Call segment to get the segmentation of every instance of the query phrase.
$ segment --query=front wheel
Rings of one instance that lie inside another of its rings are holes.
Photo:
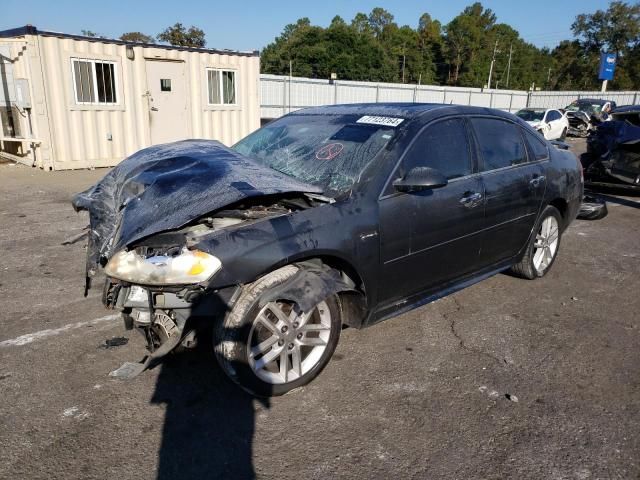
[[[214,343],[217,360],[227,375],[242,388],[252,394],[260,396],[274,396],[281,395],[308,383],[319,374],[329,361],[338,343],[342,324],[340,307],[337,296],[333,295],[318,303],[309,312],[301,312],[296,303],[277,299],[266,303],[259,301],[298,272],[296,266],[287,266],[268,274],[250,285],[246,286],[226,318],[214,332]]]
[[[544,210],[538,220],[524,255],[520,262],[512,266],[511,270],[519,276],[529,279],[533,279],[544,276],[550,269],[554,262],[560,245],[561,235],[560,229],[562,222],[562,218],[560,212],[554,207],[549,204]]]

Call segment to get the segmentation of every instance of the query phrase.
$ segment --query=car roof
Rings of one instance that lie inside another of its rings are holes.
[[[419,123],[425,123],[441,116],[460,114],[475,114],[496,116],[513,120],[519,121],[518,117],[506,112],[497,109],[450,104],[430,103],[361,103],[357,104],[343,104],[304,108],[291,113],[290,115],[359,115],[400,117]]]
[[[598,99],[586,98],[582,98],[575,101],[580,102],[588,102],[590,103],[603,105],[606,103],[615,103],[615,102],[608,100]]]

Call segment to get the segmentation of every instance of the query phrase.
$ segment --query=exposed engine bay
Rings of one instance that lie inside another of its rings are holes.
[[[145,337],[149,354],[141,363],[128,363],[111,374],[115,376],[129,378],[138,374],[154,359],[162,356],[177,347],[192,348],[197,344],[197,317],[209,317],[213,314],[222,314],[232,300],[235,287],[212,294],[201,284],[185,285],[153,285],[143,286],[108,278],[104,287],[103,302],[107,308],[122,310],[126,329],[135,329]],[[243,227],[334,201],[319,194],[284,194],[264,197],[254,197],[231,205],[212,214],[203,216],[180,229],[162,232],[133,243],[129,250],[147,261],[167,263],[199,244],[209,235],[224,230],[232,233],[235,228]],[[344,284],[345,290],[351,286]],[[341,280],[335,279],[335,284]]]

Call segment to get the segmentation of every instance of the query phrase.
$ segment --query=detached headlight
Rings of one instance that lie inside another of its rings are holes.
[[[222,265],[218,258],[205,252],[183,248],[178,256],[156,256],[145,258],[133,251],[120,251],[111,258],[105,268],[105,272],[108,276],[128,282],[148,285],[193,284],[205,281],[219,271]]]

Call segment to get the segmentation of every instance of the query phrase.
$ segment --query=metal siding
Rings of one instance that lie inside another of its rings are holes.
[[[42,69],[44,92],[33,92],[34,111],[40,123],[44,122],[51,131],[51,139],[38,150],[52,148],[53,170],[113,166],[135,151],[150,145],[148,109],[145,93],[147,89],[145,58],[183,61],[186,65],[189,132],[191,137],[217,139],[229,146],[259,127],[259,58],[255,56],[242,56],[146,47],[134,47],[135,60],[126,59],[126,45],[46,36],[34,36],[30,50],[36,49],[35,42],[39,42],[40,54],[33,59]],[[70,58],[79,57],[117,62],[117,106],[84,106],[75,104]],[[221,68],[230,67],[236,71],[237,107],[212,107],[207,105],[206,90],[206,67]],[[29,79],[32,91],[38,80],[23,68],[19,76]],[[110,133],[112,140],[106,139]],[[40,166],[45,166],[41,159]]]
[[[528,92],[513,90],[485,90],[478,88],[385,83],[337,80],[332,84],[327,80],[283,76],[266,74],[261,74],[260,78],[261,108],[261,119],[275,118],[304,107],[331,104],[390,102],[451,103],[455,104],[493,107],[513,112],[527,105]]]

